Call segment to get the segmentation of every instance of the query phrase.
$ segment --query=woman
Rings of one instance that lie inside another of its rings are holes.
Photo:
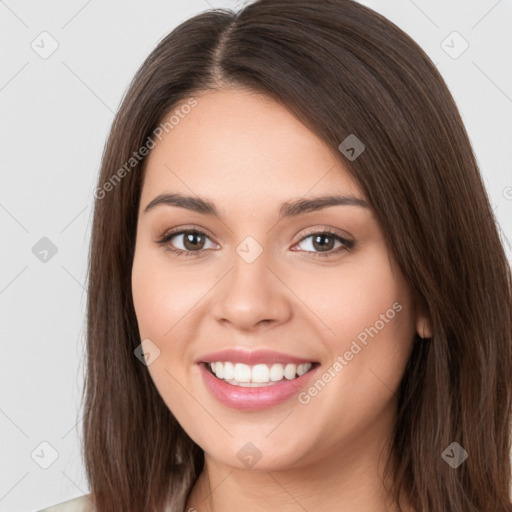
[[[203,13],[181,24],[158,45],[138,71],[115,118],[105,151],[97,189],[90,257],[88,307],[88,373],[85,391],[84,456],[91,494],[69,502],[66,510],[130,511],[332,510],[441,512],[510,511],[511,304],[511,272],[468,137],[453,99],[431,60],[404,32],[378,14],[350,0],[259,0],[238,14],[220,10]]]

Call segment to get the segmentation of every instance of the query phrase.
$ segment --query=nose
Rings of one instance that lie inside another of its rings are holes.
[[[269,328],[275,324],[285,323],[291,317],[292,311],[291,299],[293,295],[289,288],[283,283],[284,279],[270,266],[274,266],[269,260],[264,250],[260,256],[250,263],[236,253],[234,255],[232,268],[228,275],[219,283],[216,297],[213,303],[213,315],[217,322],[241,331],[252,331],[262,328]]]

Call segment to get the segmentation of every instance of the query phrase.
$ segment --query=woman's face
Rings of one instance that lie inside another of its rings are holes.
[[[409,355],[415,330],[424,335],[423,319],[416,315],[406,282],[388,252],[378,222],[361,191],[339,161],[326,145],[282,106],[265,96],[241,90],[209,92],[196,97],[197,102],[158,143],[148,156],[140,204],[132,282],[134,305],[149,372],[162,398],[189,436],[202,448],[209,459],[231,467],[264,469],[295,468],[327,457],[346,458],[361,452],[361,447],[379,446],[391,431],[395,410],[395,394]],[[322,201],[300,208],[301,203],[326,196],[346,196],[346,202],[322,207]],[[149,204],[166,193],[190,197],[179,206],[170,200]],[[172,231],[174,236],[163,243],[157,242]],[[208,208],[199,208],[200,200],[210,203]],[[211,361],[218,377],[208,370]],[[227,355],[212,353],[232,349]]]

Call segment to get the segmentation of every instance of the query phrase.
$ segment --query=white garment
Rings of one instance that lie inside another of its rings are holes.
[[[92,502],[89,498],[90,495],[83,495],[78,497],[49,507],[37,512],[95,512],[95,508]]]

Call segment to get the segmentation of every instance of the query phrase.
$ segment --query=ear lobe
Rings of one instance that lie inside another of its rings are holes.
[[[426,316],[423,314],[418,314],[416,325],[416,331],[420,338],[424,339],[428,339],[432,337],[432,331],[430,323]]]

